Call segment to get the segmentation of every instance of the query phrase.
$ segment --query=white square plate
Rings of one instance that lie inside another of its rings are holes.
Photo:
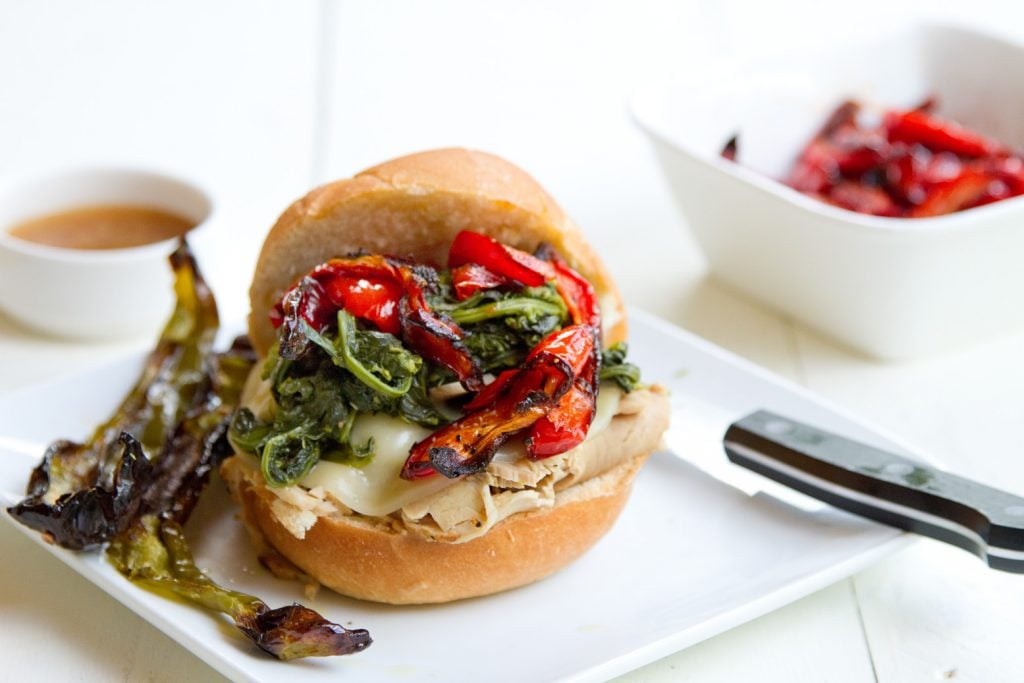
[[[440,606],[390,607],[350,600],[322,591],[315,601],[305,601],[297,584],[276,580],[261,569],[220,482],[213,482],[187,528],[199,565],[222,584],[262,596],[273,608],[299,600],[342,624],[368,628],[376,641],[366,652],[351,657],[280,663],[261,654],[216,615],[150,594],[125,581],[98,553],[78,554],[44,544],[38,535],[17,525],[41,545],[228,677],[239,680],[477,681],[601,681],[715,635],[821,588],[864,567],[904,544],[900,532],[813,503],[796,494],[750,495],[721,483],[691,464],[732,471],[722,452],[721,437],[730,422],[761,407],[891,450],[906,452],[800,388],[652,316],[633,312],[631,359],[643,367],[645,380],[663,383],[673,391],[673,423],[665,441],[671,450],[656,454],[638,477],[630,504],[610,534],[578,562],[548,580],[503,594]],[[141,357],[130,357],[112,365],[0,398],[0,497],[6,506],[20,499],[29,473],[49,441],[61,437],[81,438],[112,411],[139,371]]]

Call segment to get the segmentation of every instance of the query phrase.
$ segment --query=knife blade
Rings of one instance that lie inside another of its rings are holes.
[[[922,463],[761,409],[731,424],[723,437],[723,446],[730,461],[809,496],[845,510],[885,524],[940,540],[971,552],[986,560],[991,568],[1024,574],[1024,498],[941,470]]]

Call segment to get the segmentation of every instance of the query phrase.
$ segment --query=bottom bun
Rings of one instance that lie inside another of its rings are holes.
[[[270,507],[274,494],[245,474],[243,467],[228,459],[222,472],[243,509],[247,526],[258,529],[271,546],[320,583],[344,595],[365,600],[395,604],[439,603],[489,594],[525,585],[550,575],[578,558],[610,529],[629,497],[632,481],[649,454],[645,452],[598,476],[560,491],[551,508],[513,514],[481,537],[462,543],[437,542],[358,516],[320,517],[301,540],[295,537],[278,522]]]

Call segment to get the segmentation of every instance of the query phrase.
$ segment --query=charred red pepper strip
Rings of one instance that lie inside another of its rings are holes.
[[[446,316],[434,312],[426,302],[425,294],[437,274],[433,269],[425,266],[407,264],[397,268],[406,294],[400,305],[402,339],[413,349],[429,360],[443,365],[452,371],[467,390],[476,391],[482,389],[482,373],[477,363],[461,341],[465,334],[457,324]]]
[[[356,317],[371,322],[380,330],[397,336],[400,330],[399,309],[399,302],[403,294],[402,287],[392,279],[373,279],[358,277],[338,276],[325,282],[324,289],[338,308],[343,308]]]
[[[305,347],[307,341],[301,327],[300,321],[305,321],[315,329],[321,329],[330,322],[331,313],[334,308],[320,283],[307,275],[295,286],[286,293],[271,312],[270,318],[273,325],[279,329],[280,353],[284,358],[297,358]]]
[[[919,205],[913,208],[909,215],[913,217],[928,217],[942,215],[953,212],[977,202],[984,195],[990,184],[991,180],[987,175],[966,167],[954,178],[937,183],[929,187],[927,198]]]
[[[432,476],[439,473],[448,478],[454,478],[484,470],[500,446],[517,433],[533,424],[552,408],[554,401],[545,391],[537,390],[516,401],[511,397],[507,397],[482,410],[472,413],[441,429],[414,446],[401,474],[403,479],[416,480]],[[570,385],[569,379],[552,385],[557,388]]]
[[[552,264],[555,287],[566,304],[575,324],[589,326],[593,338],[592,351],[584,366],[574,368],[575,378],[573,386],[554,408],[533,426],[526,440],[528,456],[535,459],[552,456],[566,451],[582,442],[586,437],[595,415],[600,357],[600,346],[601,318],[595,290],[591,284],[568,265],[553,247],[545,244],[537,251],[539,256]]]
[[[492,382],[488,384],[469,401],[463,407],[464,412],[469,413],[480,409],[494,402],[501,394],[510,380],[518,373],[518,369],[507,369],[498,374]]]
[[[558,358],[570,367],[573,377],[578,376],[592,359],[592,354],[594,350],[594,340],[588,329],[579,325],[572,325],[551,333],[536,346],[527,356],[526,362],[547,356],[552,356]]]
[[[525,252],[506,246],[488,236],[465,230],[457,234],[449,251],[448,266],[454,268],[470,263],[481,265],[495,274],[531,287],[542,286],[547,278],[548,267],[545,262]]]
[[[839,130],[856,127],[856,117],[860,106],[851,101],[844,101],[832,113],[821,128],[802,151],[786,181],[788,185],[801,192],[818,194],[825,193],[841,176],[840,166],[837,157],[837,151],[830,140]]]
[[[415,351],[426,358],[442,365],[454,372],[460,383],[469,391],[479,391],[483,386],[480,368],[461,341],[463,336],[460,328],[453,323],[447,321],[428,309],[423,308],[417,309],[410,306],[408,299],[403,299],[401,305],[402,339]]]
[[[317,331],[334,320],[338,310],[343,308],[355,316],[373,323],[378,329],[397,335],[399,331],[398,304],[404,292],[394,266],[381,256],[363,256],[347,259],[333,259],[317,267],[286,293],[271,314],[271,322],[278,327],[291,316],[299,316]]]
[[[904,205],[917,205],[924,201],[927,195],[924,186],[923,174],[928,164],[930,153],[921,146],[899,143],[892,146],[890,157],[886,160],[881,172],[886,187],[892,196]]]
[[[883,216],[900,216],[901,210],[886,191],[881,188],[867,185],[853,181],[842,181],[832,188],[827,200],[841,207],[864,214]]]
[[[738,134],[732,136],[725,144],[720,152],[720,156],[724,159],[730,161],[736,161],[738,154]]]
[[[890,111],[885,115],[883,126],[890,141],[920,144],[934,152],[949,152],[968,157],[980,157],[999,152],[1003,148],[1000,144],[984,136],[972,132],[951,121],[945,120],[918,109],[907,111]]]
[[[594,349],[596,345],[594,341],[588,342],[575,325],[553,333],[539,345],[527,356],[526,363],[541,353],[555,353],[566,359],[573,359],[571,366],[574,376],[580,375],[583,370],[593,367],[595,354],[591,353],[590,357],[584,355],[586,348]],[[514,368],[502,372],[467,403],[463,407],[464,411],[471,412],[485,407],[495,401],[503,392],[519,371]]]
[[[594,338],[593,331],[584,326],[571,326],[553,333],[540,342],[529,355],[522,368],[509,378],[495,391],[496,397],[490,404],[457,420],[414,445],[402,471],[402,478],[412,480],[424,478],[439,472],[447,477],[456,477],[485,469],[498,447],[517,432],[529,427],[552,410],[560,399],[572,386],[579,373],[592,357]]]
[[[281,337],[282,357],[296,357],[299,349],[306,341],[299,324],[300,318],[318,331],[333,321],[338,310],[343,308],[355,316],[373,323],[381,330],[399,336],[410,348],[426,358],[451,369],[468,390],[477,390],[482,386],[481,371],[461,341],[465,334],[452,320],[433,311],[426,302],[425,292],[436,284],[436,272],[430,268],[379,255],[371,255],[340,259],[333,259],[315,269],[284,295],[270,317],[276,327],[284,327]]]
[[[576,378],[570,390],[563,395],[554,408],[532,426],[525,441],[529,458],[536,460],[560,454],[574,448],[585,440],[596,413],[596,407],[598,374],[596,366],[596,361],[593,357],[585,367],[583,372]]]
[[[534,461],[563,453],[580,444],[586,439],[596,408],[596,395],[589,385],[578,380],[567,393],[563,395],[554,408],[535,423],[531,428],[529,436],[525,439],[528,457]]]
[[[468,263],[455,267],[452,271],[452,282],[456,300],[463,301],[480,291],[510,285],[510,280],[493,272],[484,266],[474,263]]]
[[[596,293],[591,283],[584,278],[567,264],[556,250],[549,245],[545,244],[538,251],[539,256],[551,264],[553,278],[556,289],[566,304],[574,324],[583,324],[591,326],[596,332],[600,331],[601,324],[600,311],[597,301]]]
[[[485,469],[501,444],[520,431],[530,426],[552,409],[556,401],[573,384],[569,367],[548,355],[524,366],[498,399],[485,408],[473,412],[438,430],[422,441],[414,445],[402,471],[402,478],[412,480],[433,476],[437,472],[451,478]]]
[[[816,194],[825,193],[836,181],[840,176],[838,166],[829,148],[821,140],[812,140],[801,154],[786,181],[787,185],[800,192]]]
[[[1008,191],[1006,196],[1013,196],[1024,194],[1024,160],[1015,156],[1010,156],[987,160],[987,169],[995,178],[1006,185]]]
[[[833,135],[830,141],[839,173],[845,177],[856,177],[861,175],[882,163],[888,154],[890,145],[883,135],[877,131],[871,130],[865,130],[853,126],[840,129]]]

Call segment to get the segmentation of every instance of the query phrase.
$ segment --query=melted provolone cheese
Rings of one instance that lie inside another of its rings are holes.
[[[307,488],[321,487],[354,511],[369,516],[383,516],[400,508],[406,504],[442,489],[454,481],[439,475],[413,481],[401,479],[400,473],[413,445],[431,434],[430,430],[397,418],[379,414],[358,416],[351,435],[352,443],[361,444],[373,438],[373,455],[367,463],[357,466],[321,461],[300,483]]]
[[[351,440],[353,444],[362,444],[373,438],[373,455],[367,463],[355,466],[321,460],[300,483],[307,489],[321,488],[350,509],[367,516],[383,516],[443,489],[459,480],[437,475],[414,481],[401,479],[400,473],[413,445],[431,434],[431,430],[406,422],[401,418],[379,415],[359,415],[352,429]],[[617,412],[621,391],[615,385],[604,385],[598,395],[596,415],[588,434],[588,439],[606,427]],[[508,463],[526,456],[522,441],[517,439],[499,449],[494,458]]]

